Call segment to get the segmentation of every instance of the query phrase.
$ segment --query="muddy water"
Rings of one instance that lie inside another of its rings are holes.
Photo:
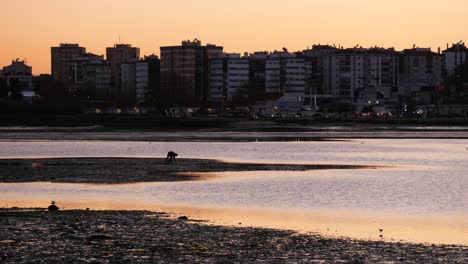
[[[126,142],[0,142],[0,158],[51,157],[161,157],[169,150],[174,150],[184,157],[197,158],[215,158],[229,161],[371,165],[388,165],[394,167],[375,170],[342,170],[291,172],[267,172],[221,173],[211,180],[198,182],[149,183],[125,185],[92,185],[33,183],[0,185],[0,206],[46,206],[51,199],[68,208],[119,209],[139,209],[164,210],[210,220],[214,223],[247,226],[261,226],[319,232],[329,235],[379,239],[379,229],[383,229],[384,240],[468,244],[468,140],[398,140],[371,139],[341,142],[192,143],[188,142],[170,143]]]

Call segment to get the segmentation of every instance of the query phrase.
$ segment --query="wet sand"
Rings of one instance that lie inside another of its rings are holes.
[[[48,212],[41,210],[25,211],[18,209],[1,209],[0,214],[0,263],[165,263],[466,263],[468,259],[468,246],[416,244],[329,238],[314,234],[300,234],[290,231],[256,228],[242,228],[242,223],[237,226],[207,226],[203,221],[179,220],[162,213],[139,211],[70,211]]]
[[[169,164],[165,159],[159,158],[154,159],[144,158],[55,158],[53,159],[8,159],[0,160],[0,182],[7,183],[34,182],[77,183],[118,184],[148,182],[161,182],[184,181],[202,180],[210,176],[201,173],[228,172],[265,171],[296,171],[338,169],[376,169],[380,166],[352,165],[308,164],[266,164],[225,162],[216,160],[202,159],[179,159],[175,162]]]

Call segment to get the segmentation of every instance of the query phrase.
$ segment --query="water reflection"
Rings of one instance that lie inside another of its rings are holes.
[[[185,158],[203,159],[208,158],[228,161],[293,164],[312,164],[383,165],[388,167],[375,169],[345,170],[278,171],[218,172],[210,181],[154,183],[110,186],[104,185],[57,184],[0,184],[1,206],[47,206],[52,199],[67,208],[116,209],[144,209],[175,212],[202,219],[210,219],[216,223],[254,225],[293,229],[364,238],[378,238],[381,228],[386,239],[467,244],[468,194],[468,172],[467,140],[362,140],[350,142],[322,142],[210,143],[180,142],[176,143],[108,142],[0,142],[0,156],[6,158],[23,157],[164,157],[169,149],[175,150]]]

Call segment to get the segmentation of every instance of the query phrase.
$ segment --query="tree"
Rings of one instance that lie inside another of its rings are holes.
[[[40,95],[40,96],[49,101],[60,101],[66,99],[67,97],[65,90],[65,88],[62,82],[55,80],[47,80],[43,83],[42,83],[40,89],[39,87]]]
[[[10,99],[15,100],[20,100],[23,98],[22,91],[22,87],[20,82],[16,79],[12,79],[8,80],[4,78],[0,78],[0,98]]]
[[[468,82],[468,61],[463,64],[457,67],[454,72],[450,77],[449,75],[449,83],[459,85],[463,85],[463,84]]]
[[[458,99],[463,98],[464,103],[468,103],[468,96],[465,92],[465,88],[468,83],[468,61],[463,64],[457,67],[452,75],[448,77],[448,84],[453,86],[455,87],[456,97]]]
[[[61,114],[73,114],[81,112],[80,106],[78,98],[67,95],[65,91],[65,87],[62,82],[53,79],[46,76],[43,78],[39,78],[35,83],[36,87],[36,91],[40,96],[40,100],[36,103],[38,103],[38,108],[42,112],[46,113]]]
[[[0,98],[7,98],[9,93],[9,89],[8,87],[7,80],[3,78],[0,78]]]
[[[9,89],[9,97],[14,100],[20,100],[23,98],[22,89],[21,83],[16,79],[12,78],[14,79],[10,79],[9,84],[10,82]]]

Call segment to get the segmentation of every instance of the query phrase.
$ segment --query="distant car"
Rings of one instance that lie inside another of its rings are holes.
[[[391,117],[392,115],[392,113],[387,111],[382,111],[376,114],[378,115],[376,116],[381,117]]]
[[[259,117],[260,116],[253,114],[249,116],[250,121],[251,120],[255,120],[259,118]]]
[[[106,114],[121,114],[122,112],[122,110],[117,108],[107,108],[102,111]]]

